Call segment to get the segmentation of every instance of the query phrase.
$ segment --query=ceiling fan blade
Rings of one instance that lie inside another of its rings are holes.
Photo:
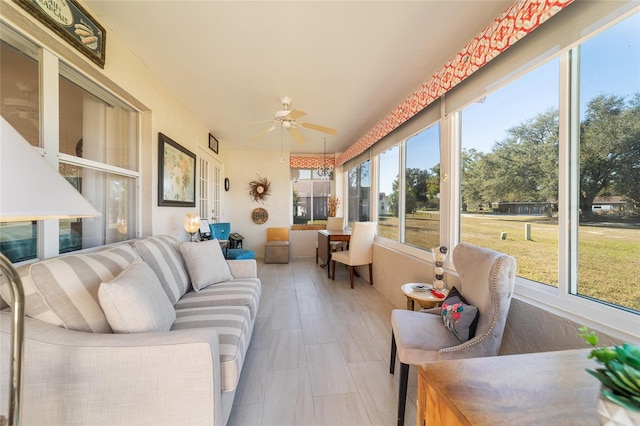
[[[291,126],[288,130],[290,134],[296,143],[300,144],[304,144],[305,143],[305,139],[304,138],[297,128]]]
[[[272,126],[268,128],[263,130],[250,138],[249,141],[253,142],[254,141],[260,138],[270,132],[276,129],[276,125],[272,125]]]
[[[305,115],[306,115],[306,113],[302,111],[298,110],[293,110],[290,112],[284,118],[284,119],[291,120],[296,120],[301,117]]]
[[[310,123],[303,122],[299,122],[299,124],[303,127],[310,129],[320,131],[329,134],[334,135],[338,132],[334,129],[319,125]]]

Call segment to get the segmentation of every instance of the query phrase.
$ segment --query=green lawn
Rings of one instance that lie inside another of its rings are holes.
[[[640,227],[633,224],[597,223],[592,225],[581,225],[579,229],[578,266],[578,293],[587,296],[640,311]],[[518,263],[518,276],[554,286],[558,286],[558,226],[556,220],[538,216],[521,216],[466,214],[461,217],[462,241],[494,249],[514,256]],[[420,212],[407,219],[406,239],[409,244],[426,248],[438,246],[439,225],[438,214]],[[380,219],[380,236],[397,239],[397,218],[385,217]],[[531,240],[525,240],[525,223],[531,223]],[[500,239],[501,232],[506,232],[506,240]]]

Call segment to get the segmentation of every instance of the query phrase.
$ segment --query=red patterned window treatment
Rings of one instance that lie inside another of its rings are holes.
[[[375,126],[337,158],[337,166],[341,165],[365,151],[385,136],[397,128],[426,107],[532,31],[575,0],[520,0],[513,4],[461,50],[436,73],[389,113]]]
[[[290,168],[309,169],[315,169],[316,167],[325,165],[328,166],[335,166],[335,159],[333,156],[321,157],[316,156],[310,157],[301,157],[292,156],[290,159]]]

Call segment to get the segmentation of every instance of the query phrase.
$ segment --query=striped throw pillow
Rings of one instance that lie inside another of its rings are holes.
[[[176,237],[165,235],[167,236],[155,236],[135,241],[135,246],[142,258],[152,269],[158,278],[169,299],[173,305],[189,290],[190,284],[189,277],[180,250],[179,241]]]

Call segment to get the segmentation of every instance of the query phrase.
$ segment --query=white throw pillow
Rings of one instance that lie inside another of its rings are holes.
[[[136,261],[123,271],[113,280],[101,284],[98,291],[98,296],[101,307],[114,333],[130,333],[160,331],[169,331],[176,318],[175,310],[156,275],[148,264],[142,261]]]
[[[227,281],[234,278],[233,277],[223,254],[218,239],[199,242],[181,242],[180,247],[191,280],[191,284],[196,292],[212,284]]]

